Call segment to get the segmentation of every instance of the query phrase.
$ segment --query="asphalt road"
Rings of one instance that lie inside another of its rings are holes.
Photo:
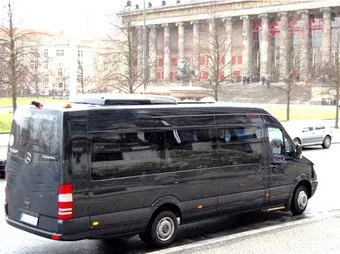
[[[245,253],[282,253],[291,252],[284,243],[275,247],[274,240],[269,232],[275,231],[277,237],[282,237],[282,242],[294,240],[300,253],[305,253],[298,246],[297,234],[303,234],[306,230],[299,227],[308,220],[311,232],[320,228],[324,230],[339,221],[328,221],[324,223],[323,219],[331,216],[333,212],[340,211],[340,202],[337,189],[340,172],[338,165],[338,157],[340,153],[340,144],[333,144],[330,149],[323,149],[319,147],[304,149],[303,154],[315,162],[319,181],[319,187],[314,197],[310,199],[308,208],[303,215],[293,217],[289,212],[275,212],[267,214],[261,213],[253,213],[210,220],[181,227],[179,237],[172,247],[158,253],[199,253],[203,252],[210,253]],[[0,253],[74,253],[78,254],[97,253],[148,253],[154,251],[146,247],[137,236],[130,239],[118,239],[107,245],[98,240],[86,240],[74,242],[58,242],[43,238],[21,231],[6,224],[4,219],[0,219]],[[312,233],[309,237],[304,237],[303,246],[309,243],[315,245],[315,240]],[[0,193],[4,190],[4,180],[0,179]],[[0,205],[4,203],[4,195],[0,195]],[[4,218],[4,211],[0,208],[0,218]],[[247,246],[258,246],[253,252]],[[226,238],[224,242],[213,242],[221,238]],[[293,233],[286,231],[289,227],[294,229]],[[328,237],[324,234],[324,241],[328,241]],[[329,237],[329,241],[334,241],[334,237]],[[200,247],[201,242],[207,244]],[[323,230],[318,233],[323,234]],[[251,237],[244,236],[251,235]]]

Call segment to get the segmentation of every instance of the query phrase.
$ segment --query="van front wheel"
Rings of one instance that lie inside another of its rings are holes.
[[[306,187],[303,185],[301,185],[295,190],[292,201],[291,209],[290,209],[293,214],[294,215],[298,215],[302,214],[305,210],[307,206],[308,202],[308,193]]]
[[[161,212],[155,217],[147,231],[140,234],[140,238],[145,242],[157,247],[162,247],[169,246],[173,242],[176,237],[178,230],[178,224],[176,216],[170,210]]]

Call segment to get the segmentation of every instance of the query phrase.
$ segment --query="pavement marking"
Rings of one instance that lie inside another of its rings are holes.
[[[316,215],[311,218],[302,219],[297,221],[287,222],[279,225],[275,225],[253,230],[248,231],[231,235],[219,237],[213,239],[205,240],[198,242],[174,247],[162,250],[155,251],[149,253],[158,254],[164,254],[177,252],[181,252],[186,250],[188,251],[191,249],[202,248],[208,245],[231,241],[236,239],[259,234],[264,233],[275,230],[300,225],[305,223],[309,223],[323,219],[331,217],[340,216],[340,210],[332,210],[334,211],[323,212]]]

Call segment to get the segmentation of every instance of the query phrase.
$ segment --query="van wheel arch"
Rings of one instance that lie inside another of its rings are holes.
[[[151,245],[155,245],[151,235],[151,232],[153,224],[158,215],[165,212],[169,212],[174,214],[177,219],[179,218],[179,221],[176,222],[177,226],[176,225],[176,230],[180,223],[180,219],[182,218],[182,214],[181,211],[178,206],[172,203],[165,203],[157,208],[153,213],[148,223],[147,227],[144,232],[139,233],[139,236],[141,240],[147,244]],[[168,244],[164,245],[165,246]]]
[[[305,186],[307,190],[308,198],[311,198],[312,188],[311,183],[307,180],[301,180],[295,187],[293,191],[293,194],[300,186],[304,185]]]

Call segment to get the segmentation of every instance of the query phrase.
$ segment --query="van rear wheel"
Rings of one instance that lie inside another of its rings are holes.
[[[141,240],[153,246],[158,247],[162,247],[169,246],[173,242],[177,235],[178,231],[178,224],[177,219],[173,212],[169,211],[163,211],[158,214],[151,223],[147,231],[139,234]]]
[[[307,206],[308,202],[308,193],[306,187],[303,185],[301,185],[295,190],[292,201],[291,207],[290,209],[293,214],[294,215],[298,215],[302,214],[305,210]]]

